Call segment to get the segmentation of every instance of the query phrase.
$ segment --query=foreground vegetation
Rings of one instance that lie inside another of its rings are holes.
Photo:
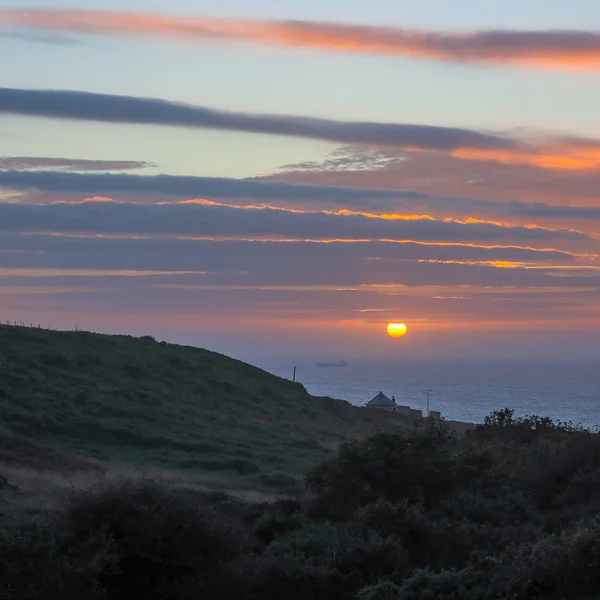
[[[309,495],[303,500],[282,499],[271,504],[243,505],[227,498],[167,488],[155,481],[135,481],[73,494],[55,516],[5,530],[0,537],[0,598],[38,599],[75,598],[83,600],[144,598],[180,600],[195,598],[242,599],[474,600],[540,598],[581,600],[600,597],[600,434],[538,417],[516,418],[510,410],[493,413],[465,436],[458,436],[443,424],[426,423],[409,432],[379,433],[367,439],[342,442],[338,452],[312,469],[305,478]]]
[[[82,332],[60,332],[31,328],[0,325],[0,462],[27,468],[72,471],[100,468],[99,463],[123,464],[135,467],[204,473],[219,483],[231,479],[236,485],[251,488],[262,485],[279,488],[296,485],[313,465],[334,452],[343,436],[363,437],[378,430],[391,431],[408,424],[401,417],[383,411],[359,409],[339,400],[313,398],[303,387],[236,360],[206,350],[158,342],[150,337],[111,336]]]

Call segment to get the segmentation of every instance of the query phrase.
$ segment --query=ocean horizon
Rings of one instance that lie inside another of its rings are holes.
[[[304,385],[309,393],[318,396],[330,396],[361,407],[380,391],[390,397],[395,396],[397,403],[426,411],[426,390],[430,390],[430,409],[440,411],[446,419],[479,423],[492,411],[507,408],[513,409],[516,415],[536,415],[577,424],[593,429],[600,427],[600,371],[597,361],[534,361],[520,362],[504,360],[434,360],[376,361],[372,359],[347,359],[348,365],[343,368],[317,368],[315,361],[279,359],[253,363],[276,375],[291,379],[296,365],[296,380]]]

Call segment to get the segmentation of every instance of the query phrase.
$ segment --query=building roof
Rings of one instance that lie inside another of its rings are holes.
[[[396,404],[395,399],[391,399],[386,396],[380,391],[378,395],[375,396],[372,400],[367,403],[367,406],[395,406]]]

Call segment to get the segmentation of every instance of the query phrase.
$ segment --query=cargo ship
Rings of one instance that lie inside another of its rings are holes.
[[[342,368],[343,368],[347,366],[347,364],[345,360],[338,360],[340,361],[330,362],[316,362],[316,366],[319,367]]]

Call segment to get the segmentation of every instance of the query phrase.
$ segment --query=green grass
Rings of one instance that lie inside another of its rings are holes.
[[[158,342],[149,337],[112,336],[81,332],[58,332],[24,327],[0,326],[0,462],[56,469],[82,469],[89,459],[134,466],[229,475],[247,483],[279,487],[298,481],[308,469],[336,449],[342,437],[364,437],[377,430],[388,431],[407,426],[404,418],[382,411],[358,408],[336,400],[318,399],[309,395],[302,385],[278,377],[244,363],[210,351]]]

